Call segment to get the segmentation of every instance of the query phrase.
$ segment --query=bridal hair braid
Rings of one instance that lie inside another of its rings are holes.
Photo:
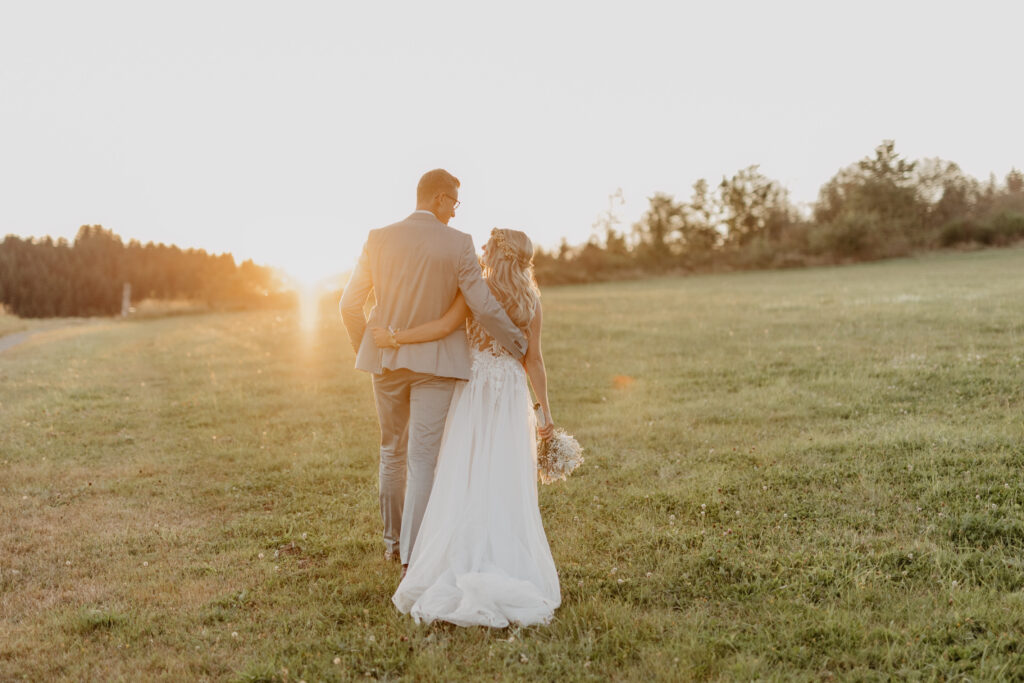
[[[533,263],[534,248],[531,240],[522,231],[494,228],[485,249],[486,253],[483,262],[483,275],[492,293],[516,326],[525,331],[531,321],[540,298],[540,293],[534,276]],[[471,342],[478,346],[490,339],[475,321],[469,327]]]

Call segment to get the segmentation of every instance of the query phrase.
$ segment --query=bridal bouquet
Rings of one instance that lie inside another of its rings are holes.
[[[584,459],[582,455],[583,449],[575,438],[560,428],[556,428],[552,436],[547,439],[541,439],[538,444],[538,472],[541,483],[549,484],[555,481],[564,480],[583,463]],[[544,418],[537,403],[534,408],[538,413],[538,420],[540,424],[544,425]]]

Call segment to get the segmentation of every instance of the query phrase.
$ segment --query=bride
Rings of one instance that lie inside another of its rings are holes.
[[[484,248],[483,273],[492,292],[511,318],[528,335],[529,348],[521,365],[471,319],[461,293],[442,318],[407,330],[373,329],[375,342],[382,348],[443,338],[465,323],[474,355],[470,380],[458,383],[449,410],[430,497],[406,573],[392,599],[401,612],[411,614],[417,622],[447,621],[462,626],[506,627],[511,621],[524,625],[549,622],[561,600],[557,573],[541,520],[538,504],[535,431],[537,427],[527,383],[528,378],[541,405],[545,425],[538,431],[546,439],[553,431],[541,345],[542,310],[532,266],[533,244],[523,232],[495,228]]]

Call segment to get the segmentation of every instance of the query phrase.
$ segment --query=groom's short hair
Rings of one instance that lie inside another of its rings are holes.
[[[438,194],[445,193],[453,194],[462,185],[457,178],[443,169],[436,169],[426,172],[421,178],[417,186],[417,204],[428,203]]]

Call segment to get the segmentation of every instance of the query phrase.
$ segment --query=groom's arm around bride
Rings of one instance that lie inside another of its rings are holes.
[[[392,349],[377,349],[367,326],[391,327],[397,330],[410,328],[441,317],[451,305],[460,291],[474,317],[490,335],[519,360],[527,350],[527,337],[509,318],[484,281],[471,236],[449,227],[430,211],[418,210],[403,221],[370,232],[356,267],[338,305],[351,343],[357,355],[356,368],[375,374],[400,367],[439,376],[468,379],[469,358],[465,332],[461,327],[446,337],[435,341]],[[362,308],[372,290],[376,301],[368,320]]]

